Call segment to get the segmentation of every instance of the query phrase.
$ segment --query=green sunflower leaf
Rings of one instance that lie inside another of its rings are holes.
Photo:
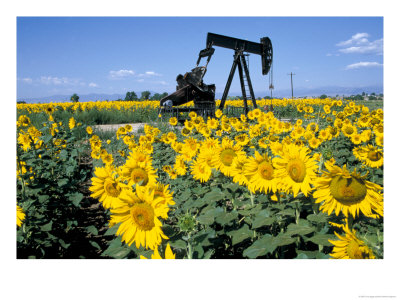
[[[98,235],[98,231],[96,227],[92,225],[91,225],[87,227],[86,226],[86,230],[90,233],[94,235]]]
[[[177,241],[169,242],[169,243],[171,247],[181,249],[186,249],[187,247],[187,243],[182,240],[175,240]]]
[[[52,227],[52,225],[53,221],[50,221],[50,222],[42,226],[41,227],[41,231],[51,231]]]
[[[268,226],[272,225],[275,221],[275,218],[270,216],[269,212],[265,210],[261,211],[256,215],[256,217],[252,223],[252,229],[254,229],[259,228],[263,226]]]
[[[211,191],[206,194],[205,194],[204,198],[203,198],[205,202],[215,202],[219,200],[224,199],[224,193],[218,188],[213,188]]]
[[[222,225],[225,225],[230,223],[234,220],[238,218],[238,212],[235,210],[233,210],[229,212],[225,212],[216,217],[216,222]]]
[[[107,231],[102,235],[106,236],[115,235],[119,227],[119,225],[115,225],[112,227],[107,229]]]
[[[79,193],[75,193],[69,198],[76,207],[80,207],[79,206],[80,203],[83,198],[83,194]]]
[[[286,234],[290,236],[296,235],[300,235],[303,236],[315,231],[315,228],[303,225],[299,225],[295,224],[291,223],[293,224],[289,224],[287,228]]]
[[[235,245],[249,238],[253,237],[253,231],[248,228],[250,227],[246,224],[238,230],[236,230],[228,232],[228,235],[232,237],[232,245]]]
[[[249,247],[244,250],[243,255],[249,258],[257,258],[257,257],[266,255],[267,253],[271,253],[276,249],[277,245],[276,245],[272,242],[274,237],[268,234],[264,236],[260,239],[256,241]]]
[[[306,240],[318,245],[327,246],[334,246],[327,240],[333,240],[335,239],[335,235],[331,234],[317,234],[307,239]]]
[[[324,213],[320,213],[318,214],[311,214],[307,216],[307,220],[312,221],[310,222],[321,223],[326,223],[327,221],[327,215]]]

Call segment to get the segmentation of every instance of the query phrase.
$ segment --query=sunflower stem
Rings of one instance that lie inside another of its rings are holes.
[[[353,228],[353,222],[354,220],[352,215],[350,214],[349,213],[347,220],[348,227],[351,229]]]
[[[299,203],[297,202],[296,201],[295,216],[295,221],[297,225],[299,223],[300,215]]]
[[[193,254],[191,242],[191,235],[192,234],[188,233],[187,240],[187,251],[188,259],[192,259],[193,258]]]

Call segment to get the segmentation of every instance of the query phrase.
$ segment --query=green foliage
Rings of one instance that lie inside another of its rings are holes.
[[[150,99],[150,96],[151,92],[149,91],[144,91],[140,93],[142,94],[141,95],[140,100],[146,100]]]
[[[70,247],[74,242],[74,236],[80,232],[78,216],[84,199],[82,184],[91,177],[91,168],[84,164],[85,147],[76,137],[77,129],[73,130],[59,126],[53,136],[48,129],[52,124],[48,123],[41,129],[43,145],[36,150],[34,144],[28,151],[24,151],[18,146],[17,151],[17,166],[20,172],[22,164],[26,165],[27,172],[18,176],[17,181],[17,202],[25,212],[26,216],[22,226],[17,230],[17,254],[19,258],[33,257],[38,258],[57,258],[68,257]],[[93,225],[87,228],[87,233],[97,234]],[[60,143],[57,141],[66,141]]]
[[[134,101],[138,100],[138,98],[135,92],[133,91],[129,92],[127,92],[124,100],[127,101]]]
[[[79,100],[79,96],[75,93],[70,97],[70,101],[73,102],[78,102]]]

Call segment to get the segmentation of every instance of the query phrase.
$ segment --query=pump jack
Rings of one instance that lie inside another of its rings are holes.
[[[251,99],[254,108],[258,108],[256,102],[248,68],[245,57],[249,53],[260,55],[262,64],[262,74],[267,75],[271,68],[273,53],[271,40],[267,37],[261,38],[259,43],[249,41],[211,33],[207,34],[206,48],[200,51],[195,68],[183,75],[179,74],[176,79],[178,84],[175,92],[165,97],[160,100],[160,111],[161,115],[171,113],[177,116],[179,112],[195,111],[200,115],[206,118],[214,116],[215,110],[215,84],[207,85],[203,83],[203,78],[207,70],[207,67],[215,50],[212,46],[216,46],[234,50],[234,55],[232,67],[220,102],[219,109],[223,110],[236,69],[238,69],[244,106],[245,115],[249,110],[247,100]],[[194,108],[184,107],[175,107],[194,100]],[[199,66],[201,59],[208,57],[205,66]]]

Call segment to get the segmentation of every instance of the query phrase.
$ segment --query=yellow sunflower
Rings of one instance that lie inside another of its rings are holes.
[[[382,187],[374,183],[365,180],[365,176],[362,176],[355,171],[351,173],[348,171],[346,165],[341,168],[326,161],[325,166],[328,172],[324,172],[323,176],[319,178],[315,181],[315,186],[316,190],[313,194],[316,203],[324,202],[320,207],[321,210],[329,215],[334,211],[337,216],[342,211],[345,216],[348,217],[349,213],[354,217],[358,215],[360,210],[364,215],[368,216],[373,215],[372,210],[375,210],[378,214],[382,216],[383,198],[382,194],[380,194]]]
[[[182,155],[178,155],[175,160],[174,169],[175,170],[177,175],[185,175],[187,171],[187,167],[185,163],[185,157]]]
[[[183,129],[182,127],[181,134],[184,136],[188,136],[191,132],[192,131],[187,128],[185,126]]]
[[[374,168],[380,168],[383,164],[383,149],[379,149],[378,147],[371,145],[366,145],[368,146],[362,148],[363,150],[363,155],[359,155],[357,158],[364,162],[367,166]]]
[[[231,176],[231,172],[233,171],[234,167],[232,164],[234,158],[238,156],[245,156],[245,152],[243,151],[241,146],[237,144],[235,145],[233,141],[228,139],[223,139],[221,144],[215,151],[213,163],[216,169],[220,170],[223,174],[227,176]]]
[[[377,145],[383,147],[384,140],[383,136],[376,136],[375,141]]]
[[[189,116],[191,119],[195,119],[197,117],[197,113],[195,111],[191,111],[189,114]]]
[[[219,125],[219,121],[218,120],[213,118],[209,118],[207,121],[207,125],[209,129],[217,129]]]
[[[265,137],[261,138],[258,142],[258,144],[261,148],[265,149],[269,147],[268,146],[269,141],[267,137]]]
[[[22,145],[22,149],[25,151],[29,151],[27,150],[31,148],[31,142],[32,142],[30,137],[29,134],[25,133],[26,132],[21,131],[18,136],[18,143]]]
[[[243,186],[247,186],[249,182],[249,176],[245,176],[245,165],[247,162],[247,157],[245,156],[238,156],[240,157],[235,157],[232,164],[233,168],[231,176],[233,177],[232,180],[233,182]]]
[[[238,135],[235,137],[235,141],[241,146],[243,146],[247,145],[250,141],[249,136],[248,137],[247,133],[243,133],[243,134]]]
[[[355,135],[354,133],[351,137],[351,140],[353,144],[357,145],[361,144],[362,140],[362,135],[357,133]]]
[[[170,125],[175,126],[177,125],[178,121],[176,117],[173,117],[169,119],[169,123]]]
[[[165,256],[164,254],[165,259],[175,259],[175,255],[172,251],[170,246],[169,243],[168,243],[165,250]],[[154,250],[154,252],[151,256],[151,259],[162,259],[162,258],[158,251],[158,250],[157,246]],[[147,258],[141,255],[140,258],[141,259],[147,259]]]
[[[25,127],[29,126],[31,122],[30,121],[29,117],[25,115],[21,115],[18,119],[17,126]]]
[[[309,155],[310,149],[306,147],[300,147],[293,144],[285,144],[281,153],[279,155],[281,156],[273,158],[273,165],[276,170],[275,176],[281,181],[283,186],[282,189],[287,192],[292,191],[295,198],[300,190],[304,195],[308,196],[312,189],[311,185],[314,181],[316,177],[316,171],[318,168],[316,161]]]
[[[138,159],[135,155],[131,155],[127,160],[125,164],[122,168],[122,175],[124,179],[128,181],[128,185],[131,186],[135,184],[138,185],[145,186],[149,184],[151,186],[155,184],[157,178],[156,171],[152,166],[151,161],[142,161]]]
[[[92,184],[88,189],[92,192],[91,197],[99,200],[102,204],[105,209],[115,208],[123,204],[118,198],[124,185],[121,184],[118,178],[116,178],[116,173],[112,171],[111,167],[104,167],[100,168],[96,168],[94,172],[95,177],[91,178]]]
[[[17,217],[16,222],[18,227],[21,227],[22,223],[23,222],[25,218],[25,214],[21,207],[17,205],[16,207],[17,209]]]
[[[275,193],[277,189],[277,180],[274,175],[274,168],[271,160],[266,153],[261,155],[255,150],[255,157],[249,157],[247,161],[244,166],[244,175],[249,178],[248,183],[249,190],[253,193],[257,191],[267,193],[271,191]]]
[[[162,239],[169,239],[162,231],[162,224],[159,219],[169,207],[165,208],[166,204],[162,205],[158,205],[163,201],[162,197],[154,198],[154,190],[146,187],[137,186],[135,192],[128,189],[124,189],[119,197],[123,204],[122,206],[111,210],[111,224],[121,223],[115,235],[119,236],[122,235],[122,241],[129,245],[129,246],[135,242],[135,244],[138,249],[141,245],[145,248],[155,249],[162,241]]]
[[[76,126],[76,123],[74,118],[72,116],[69,120],[69,128],[72,129]]]
[[[197,160],[195,161],[194,161],[190,168],[191,168],[191,173],[194,179],[197,180],[198,180],[203,183],[203,182],[207,182],[210,178],[212,173],[212,171],[209,165],[206,163],[202,161]]]
[[[342,128],[341,129],[342,133],[347,137],[351,138],[352,135],[357,133],[357,127],[351,124],[351,123],[349,124],[343,124]]]
[[[342,236],[334,232],[339,239],[340,240],[330,240],[328,241],[334,245],[334,247],[330,256],[335,259],[376,259],[371,249],[368,248],[363,241],[357,238],[355,229],[351,230],[347,227],[343,226],[343,231],[344,230],[346,235]]]
[[[219,144],[219,140],[215,138],[207,138],[201,142],[200,150],[206,149],[213,150],[217,148]]]

